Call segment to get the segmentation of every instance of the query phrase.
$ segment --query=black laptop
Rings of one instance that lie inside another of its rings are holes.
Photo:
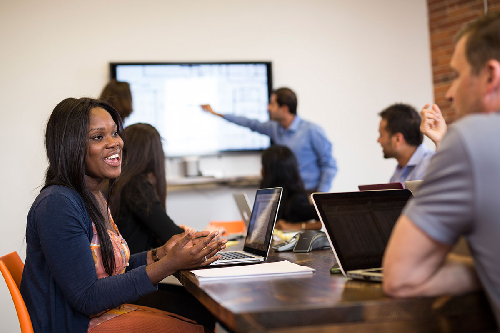
[[[376,281],[382,281],[382,259],[393,228],[409,198],[412,196],[411,191],[403,189],[401,190],[390,190],[330,193],[313,193],[312,198],[321,221],[324,227],[341,271],[346,277],[357,279]]]

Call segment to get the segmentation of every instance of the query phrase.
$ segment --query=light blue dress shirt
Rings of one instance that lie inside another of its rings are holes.
[[[306,190],[316,190],[322,192],[327,192],[330,188],[337,171],[336,161],[332,155],[332,145],[326,136],[322,128],[317,125],[296,116],[291,125],[286,129],[275,121],[261,122],[257,120],[233,115],[224,115],[224,119],[241,126],[246,127],[253,131],[269,136],[274,144],[286,146],[292,150],[296,157],[298,162],[299,171],[305,186]]]
[[[415,151],[405,167],[397,166],[395,171],[393,175],[390,180],[390,182],[399,182],[404,185],[404,181],[422,180],[430,161],[432,157],[435,153],[435,151],[427,147],[423,144],[420,144]]]

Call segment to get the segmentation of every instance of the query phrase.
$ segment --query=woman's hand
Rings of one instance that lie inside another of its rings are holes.
[[[179,227],[185,231],[186,232],[192,231],[190,230],[196,231],[195,229],[186,225],[179,225]]]
[[[202,266],[206,266],[210,264],[214,261],[220,258],[220,256],[214,256],[217,252],[225,248],[225,244],[228,240],[214,240],[218,236],[218,232],[214,232],[205,237],[201,236],[197,238],[197,235],[207,233],[205,232],[190,232],[176,242],[168,252],[165,258],[159,261],[167,261],[171,265],[176,268],[175,271],[183,269],[190,269]]]
[[[156,284],[166,277],[174,273],[179,270],[196,268],[209,265],[214,261],[219,259],[221,256],[215,256],[217,252],[225,248],[227,240],[224,239],[215,241],[215,237],[217,236],[217,232],[212,233],[204,237],[196,238],[197,235],[204,234],[207,232],[194,232],[192,231],[172,237],[162,248],[170,247],[165,255],[161,259],[146,266],[146,271],[152,283]]]
[[[160,254],[160,258],[168,254],[169,250],[179,241],[192,231],[186,231],[186,232],[172,236],[162,247],[163,252],[164,253]],[[191,246],[198,244],[203,238],[208,236],[210,233],[207,231],[196,232],[194,229],[191,229],[194,234],[194,238],[186,245]]]
[[[226,231],[225,228],[217,226],[209,225],[203,230],[209,232],[213,232],[217,231],[218,232],[217,241],[220,237],[220,235],[225,235]]]

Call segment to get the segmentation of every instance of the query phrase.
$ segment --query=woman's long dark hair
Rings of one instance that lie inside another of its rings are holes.
[[[118,215],[123,192],[127,184],[139,177],[146,177],[148,173],[152,173],[156,177],[155,191],[163,208],[165,209],[166,193],[166,182],[165,157],[160,136],[157,130],[149,124],[141,123],[136,123],[125,128],[122,134],[122,138],[124,142],[122,172],[120,176],[116,181],[110,193],[109,202],[113,217]],[[151,207],[152,203],[141,193],[139,187],[138,191],[131,191],[128,195],[134,195],[132,200],[142,206],[147,212]]]
[[[77,192],[82,198],[88,213],[96,228],[100,242],[100,248],[105,271],[111,276],[115,267],[113,247],[107,229],[105,216],[102,215],[98,202],[88,187],[85,180],[86,152],[88,141],[88,137],[90,110],[97,107],[103,108],[109,113],[117,125],[119,134],[122,130],[121,118],[115,109],[106,103],[90,98],[69,98],[60,102],[54,109],[47,123],[45,138],[45,145],[49,164],[46,174],[44,188],[53,185],[60,185],[65,186]]]
[[[132,96],[129,83],[127,82],[121,82],[113,79],[104,87],[99,98],[100,100],[105,102],[109,104],[115,108],[123,119],[129,117],[133,110]]]
[[[301,179],[296,158],[292,151],[288,147],[277,145],[273,145],[264,151],[261,158],[262,166],[262,175],[261,188],[276,187],[282,187],[285,193],[290,196],[296,193],[305,191],[302,179]]]

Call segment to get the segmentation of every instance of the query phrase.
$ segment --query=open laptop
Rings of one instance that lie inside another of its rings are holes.
[[[361,191],[375,190],[379,190],[398,189],[404,189],[402,183],[398,182],[392,182],[392,183],[372,184],[362,185],[358,185],[358,189]]]
[[[334,253],[341,272],[345,276],[350,278],[374,281],[382,281],[382,259],[392,230],[405,205],[412,194],[408,189],[390,190],[332,193],[312,193],[312,199],[325,230]]]
[[[273,232],[281,199],[282,191],[282,187],[274,188],[258,189],[256,193],[254,204],[252,210],[245,240],[243,251],[224,251],[217,253],[223,257],[209,265],[214,266],[230,265],[246,263],[256,263],[265,261],[269,252],[271,245]]]
[[[241,216],[246,228],[248,229],[249,224],[252,210],[251,210],[247,196],[245,192],[236,192],[232,194],[235,201]]]
[[[404,186],[405,184],[405,188],[410,190],[414,195],[416,191],[419,187],[422,182],[422,180],[414,180],[412,181],[405,181]]]

